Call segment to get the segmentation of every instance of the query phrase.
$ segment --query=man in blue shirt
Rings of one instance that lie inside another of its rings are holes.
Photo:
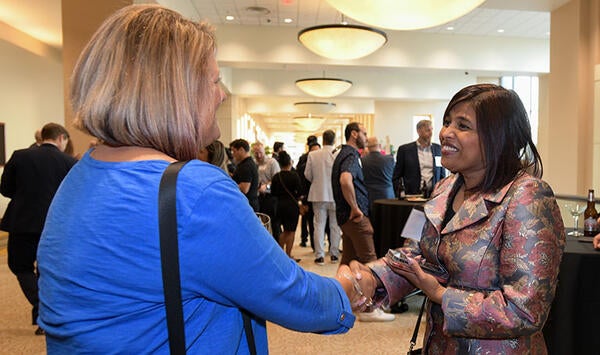
[[[367,143],[368,153],[361,158],[362,167],[364,176],[364,180],[367,188],[370,202],[369,207],[372,211],[373,202],[378,199],[388,199],[394,197],[394,192],[392,184],[392,177],[395,163],[393,156],[381,154],[381,146],[377,138],[373,136],[367,139]]]
[[[368,217],[369,205],[368,193],[364,181],[359,151],[365,147],[367,139],[367,132],[363,125],[354,121],[347,125],[345,129],[346,144],[342,146],[334,161],[332,171],[332,184],[336,210],[337,223],[342,229],[343,250],[341,264],[348,264],[354,259],[364,264],[377,260],[373,238],[373,228]],[[364,312],[359,314],[359,320],[368,322],[377,321],[394,321],[394,315],[383,313],[379,307],[372,312]]]

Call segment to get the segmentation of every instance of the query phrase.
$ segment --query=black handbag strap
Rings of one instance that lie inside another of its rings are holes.
[[[178,173],[187,162],[176,162],[169,165],[163,174],[159,188],[159,221],[160,247],[162,274],[169,342],[170,353],[174,355],[186,354],[185,330],[181,294],[178,242],[176,206],[176,185]],[[256,355],[256,346],[250,317],[246,311],[242,310],[243,322],[247,341],[251,355]]]
[[[255,341],[252,328],[251,319],[247,311],[243,310],[241,310],[242,314],[244,327],[247,341],[249,349],[251,355],[255,355],[257,354]]]
[[[180,274],[177,229],[176,202],[176,185],[177,177],[179,172],[187,162],[176,162],[169,165],[162,176],[159,189],[159,217],[160,249],[163,284],[168,332],[170,353],[174,355],[186,354],[185,330],[184,325],[183,310],[181,297]]]
[[[286,186],[282,178],[281,173],[280,171],[278,174],[280,182],[282,186],[288,194],[292,199],[293,201],[297,201],[299,200],[295,197],[294,196]]]
[[[412,337],[410,341],[409,354],[411,353],[413,349],[416,344],[417,339],[421,321],[424,309],[426,304],[427,298],[428,297],[424,296],[423,302],[419,313],[413,333]]]

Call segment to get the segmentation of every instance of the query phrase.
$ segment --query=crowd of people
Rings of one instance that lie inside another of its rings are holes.
[[[275,142],[270,157],[264,143],[235,139],[226,146],[221,142],[214,112],[227,97],[220,85],[214,30],[210,25],[187,20],[178,13],[158,5],[131,5],[116,12],[105,21],[83,50],[74,70],[69,97],[75,116],[74,127],[93,137],[95,143],[77,160],[68,153],[69,132],[53,122],[40,129],[39,142],[26,149],[15,151],[3,170],[0,192],[11,200],[2,220],[2,229],[9,232],[8,263],[32,308],[32,323],[39,325],[35,334],[46,334],[48,354],[88,352],[167,353],[169,348],[161,274],[157,197],[164,170],[175,161],[188,161],[177,178],[176,214],[186,346],[188,353],[267,353],[266,320],[297,331],[325,334],[345,333],[354,326],[355,317],[364,322],[393,320],[395,315],[382,311],[418,288],[427,296],[424,353],[545,353],[542,332],[554,295],[566,235],[552,188],[541,179],[544,168],[532,139],[527,114],[517,94],[493,84],[470,85],[454,95],[445,110],[438,144],[432,143],[433,127],[429,119],[417,123],[418,140],[399,147],[396,158],[381,153],[381,144],[358,122],[350,122],[344,129],[343,144],[336,145],[336,132],[322,131],[322,146],[315,135],[307,138],[307,152],[300,157],[295,168],[283,142]],[[409,194],[431,195],[424,207],[425,220],[420,240],[410,240],[397,252],[406,254],[407,263],[399,266],[388,256],[377,259],[370,216],[374,199],[395,197],[401,187]],[[301,246],[314,248],[314,264],[339,263],[336,275],[330,279],[304,270],[291,252],[300,218]],[[272,234],[264,228],[256,214],[270,216]],[[421,265],[433,264],[443,273],[434,275]],[[249,326],[243,325],[242,314],[250,314]],[[594,240],[594,247],[600,250],[600,234]]]

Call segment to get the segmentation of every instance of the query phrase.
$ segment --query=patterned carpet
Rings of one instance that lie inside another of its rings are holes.
[[[268,324],[269,348],[271,354],[338,354],[342,353],[359,354],[403,354],[407,351],[421,300],[420,296],[409,300],[409,312],[397,315],[393,322],[377,323],[366,323],[356,322],[354,328],[346,334],[329,336],[294,332],[273,324]],[[0,354],[46,354],[44,336],[34,336],[35,327],[30,325],[30,307],[20,290],[16,279],[9,271],[6,262],[6,251],[5,246],[0,246],[0,308],[2,312],[0,318]],[[315,265],[311,248],[302,248],[296,245],[293,252],[294,257],[302,259],[299,264],[307,270],[326,276],[334,276],[337,264],[330,264],[328,257],[324,266]],[[420,346],[421,340],[420,336],[418,342]],[[295,238],[298,245],[299,238]]]

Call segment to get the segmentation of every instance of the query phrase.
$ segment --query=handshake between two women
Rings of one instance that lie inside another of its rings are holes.
[[[336,278],[342,285],[351,302],[353,311],[358,312],[368,311],[379,306],[386,298],[387,294],[386,288],[380,277],[375,274],[368,266],[357,261],[353,261],[348,265],[341,265],[337,271]],[[393,272],[402,276],[416,288],[421,289],[433,302],[441,303],[443,295],[446,289],[442,284],[447,278],[447,274],[444,269],[437,273],[429,270],[426,262],[420,255],[413,258],[409,253],[405,253],[400,249],[392,251],[391,249],[386,257],[382,259],[390,268]],[[395,253],[403,256],[403,262],[398,262],[396,258],[392,258],[390,253]]]

